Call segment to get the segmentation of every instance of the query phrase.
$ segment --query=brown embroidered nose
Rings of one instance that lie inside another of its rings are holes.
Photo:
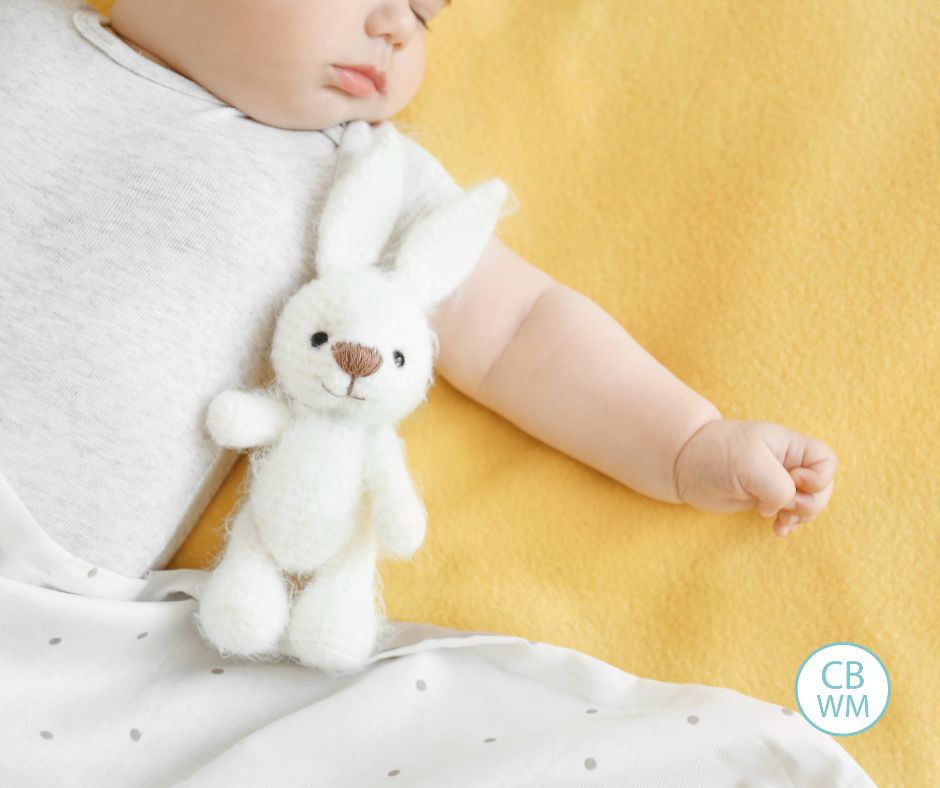
[[[356,343],[336,342],[331,350],[338,365],[353,378],[364,377],[371,375],[381,367],[383,360],[379,352],[375,349]]]

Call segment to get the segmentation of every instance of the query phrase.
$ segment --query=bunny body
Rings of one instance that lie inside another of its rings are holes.
[[[423,401],[432,382],[436,339],[428,323],[429,312],[467,276],[491,233],[508,188],[494,178],[422,218],[406,238],[391,272],[375,265],[400,207],[402,172],[396,130],[387,123],[374,133],[366,122],[352,122],[345,133],[334,183],[321,218],[317,254],[318,277],[297,290],[280,313],[271,345],[276,383],[266,391],[223,391],[209,406],[206,426],[217,444],[233,448],[271,447],[252,456],[252,476],[247,497],[233,521],[224,553],[201,592],[197,623],[201,633],[223,653],[251,656],[283,651],[307,665],[338,673],[362,668],[379,638],[382,618],[377,610],[376,563],[380,549],[397,558],[409,558],[423,544],[427,517],[407,470],[403,445],[394,427]],[[310,576],[311,580],[292,598],[286,575]]]
[[[369,439],[362,429],[346,425],[318,414],[310,414],[301,418],[284,433],[276,447],[260,462],[250,487],[249,498],[259,537],[280,567],[289,572],[312,572],[327,562],[351,536],[363,491],[363,472],[365,445]],[[293,493],[285,496],[284,489],[290,489]]]

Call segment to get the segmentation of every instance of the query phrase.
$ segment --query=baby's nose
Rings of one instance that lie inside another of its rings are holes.
[[[357,343],[337,342],[332,349],[332,353],[338,365],[353,378],[369,376],[379,369],[382,364],[383,360],[378,350]]]

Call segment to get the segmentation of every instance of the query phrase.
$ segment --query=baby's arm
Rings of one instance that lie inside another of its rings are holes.
[[[437,369],[454,386],[539,439],[644,494],[662,501],[689,504],[708,511],[735,511],[756,506],[764,516],[781,515],[775,526],[780,534],[790,507],[803,520],[809,519],[828,502],[836,460],[827,446],[768,422],[724,420],[716,407],[681,381],[636,342],[617,321],[586,296],[558,282],[523,259],[494,236],[465,285],[440,306],[432,321],[441,341]]]
[[[618,322],[587,297],[553,279],[493,237],[468,281],[435,315],[440,342],[439,369],[448,382],[539,439],[654,499],[678,503],[673,468],[679,449],[705,422],[722,417],[717,408],[674,376],[635,341]]]

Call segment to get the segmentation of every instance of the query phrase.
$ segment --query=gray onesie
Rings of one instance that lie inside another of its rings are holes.
[[[163,565],[177,550],[239,455],[215,446],[204,427],[205,409],[213,396],[226,388],[263,386],[270,382],[269,346],[278,309],[297,288],[313,277],[316,227],[345,125],[318,131],[283,130],[254,121],[192,81],[139,55],[111,31],[105,18],[79,0],[1,0],[0,5],[0,470],[45,531],[62,547],[91,562],[133,577]],[[392,255],[405,230],[424,210],[461,190],[437,160],[415,141],[402,133],[406,169],[402,215],[385,253]]]

